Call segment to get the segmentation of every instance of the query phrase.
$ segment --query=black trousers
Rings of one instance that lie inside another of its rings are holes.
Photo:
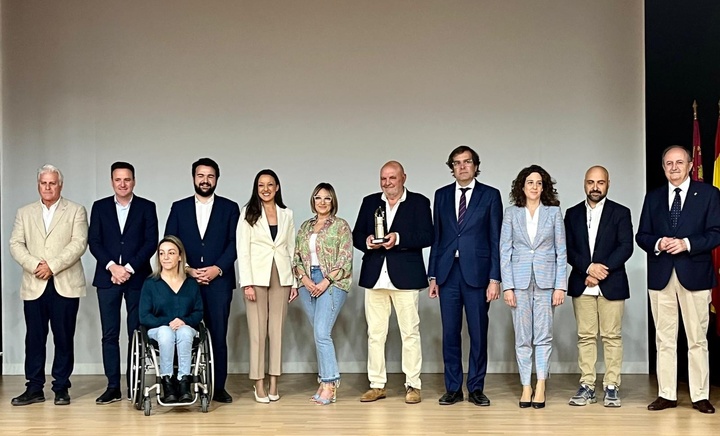
[[[120,389],[120,351],[119,340],[121,325],[121,307],[124,298],[127,313],[126,324],[128,339],[128,351],[125,358],[127,364],[126,381],[126,387],[129,387],[130,361],[131,352],[129,343],[135,330],[139,327],[139,318],[138,309],[140,297],[140,289],[132,289],[125,285],[116,285],[109,288],[98,288],[97,292],[102,330],[102,351],[104,371],[108,381],[108,388],[115,389]]]
[[[53,378],[52,391],[59,392],[69,389],[71,385],[69,378],[73,370],[74,362],[74,337],[79,306],[79,298],[66,298],[57,293],[54,283],[54,278],[50,277],[43,293],[37,300],[24,300],[24,311],[26,326],[25,349],[25,374],[27,381],[26,385],[28,390],[33,392],[43,390],[45,381],[46,344],[50,327],[53,333],[54,347],[54,355],[51,374]]]
[[[225,388],[228,362],[227,336],[230,308],[233,295],[233,289],[220,289],[209,286],[200,286],[203,302],[204,314],[203,318],[211,336],[212,342],[214,362],[214,373],[215,377],[214,384],[215,392]]]

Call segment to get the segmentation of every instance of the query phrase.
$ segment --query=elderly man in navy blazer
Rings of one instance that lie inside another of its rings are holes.
[[[240,214],[238,203],[214,194],[220,174],[218,163],[209,158],[202,158],[192,164],[192,173],[194,181],[195,195],[173,203],[165,229],[165,235],[173,235],[180,238],[186,249],[188,266],[185,271],[200,284],[204,310],[204,320],[211,335],[214,358],[214,386],[213,401],[232,403],[232,398],[225,389],[228,356],[227,347],[227,333],[231,302],[236,283],[234,262],[237,258],[236,243],[236,230]]]
[[[658,396],[648,407],[649,411],[677,407],[677,355],[678,309],[682,316],[688,342],[689,380],[690,395],[693,407],[703,413],[714,413],[715,409],[709,401],[709,359],[707,333],[709,318],[710,290],[715,284],[711,251],[720,244],[720,191],[711,185],[690,180],[689,174],[692,166],[692,157],[688,150],[680,146],[670,146],[662,153],[662,165],[669,184],[646,194],[635,242],[647,253],[647,275],[651,309],[656,329]]]
[[[386,397],[385,385],[387,381],[385,361],[385,345],[391,308],[395,308],[402,340],[402,369],[406,376],[405,389],[405,403],[414,404],[421,402],[421,379],[422,356],[418,314],[419,290],[427,286],[426,270],[422,254],[423,248],[431,246],[433,238],[431,210],[429,199],[421,194],[410,192],[404,187],[406,175],[401,164],[396,161],[389,161],[383,166],[380,173],[381,192],[364,197],[353,232],[353,244],[363,255],[359,285],[365,289],[365,313],[368,326],[368,374],[370,389],[363,394],[360,401],[365,402],[375,401]],[[384,242],[373,242],[375,235],[375,219],[378,209],[384,214],[386,238]]]
[[[116,162],[111,165],[111,182],[114,195],[96,201],[92,207],[88,239],[90,251],[97,260],[93,283],[97,290],[102,330],[102,350],[104,370],[107,381],[107,390],[96,400],[96,404],[107,404],[121,400],[120,371],[120,351],[119,342],[122,300],[125,301],[128,342],[139,325],[138,310],[140,291],[145,280],[152,272],[150,260],[155,251],[158,238],[158,223],[155,203],[134,194],[135,180],[135,170],[132,164],[125,162]],[[130,351],[128,346],[126,383],[129,388],[130,370],[129,359]]]
[[[462,324],[464,307],[470,340],[467,386],[470,401],[477,406],[490,406],[490,399],[483,393],[487,364],[487,340],[490,302],[499,298],[501,277],[499,245],[503,213],[501,197],[497,189],[481,183],[475,179],[479,173],[480,158],[476,151],[463,144],[451,152],[446,163],[457,181],[437,190],[434,199],[434,238],[429,261],[430,298],[440,297],[440,304],[443,333],[443,355],[446,393],[438,400],[441,405],[448,405],[463,401]]]
[[[630,209],[606,198],[610,184],[608,171],[603,166],[593,166],[585,173],[584,184],[586,200],[567,210],[565,217],[567,259],[572,268],[568,283],[568,295],[572,297],[578,333],[578,362],[581,373],[579,390],[569,401],[570,405],[581,406],[596,402],[595,389],[598,332],[602,341],[606,372],[603,379],[604,407],[621,407],[619,393],[623,353],[622,332],[622,323],[625,301],[631,296],[625,265],[633,253],[633,233]]]

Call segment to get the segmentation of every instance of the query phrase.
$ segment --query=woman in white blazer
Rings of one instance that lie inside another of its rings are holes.
[[[274,171],[265,168],[256,175],[250,200],[242,209],[237,232],[240,285],[244,289],[250,344],[250,363],[249,378],[255,381],[254,392],[256,401],[262,403],[279,400],[277,380],[281,373],[282,330],[287,311],[287,304],[297,298],[297,285],[292,269],[292,260],[295,249],[295,229],[292,211],[283,204],[279,179]],[[269,388],[265,388],[265,348],[269,338]]]
[[[516,355],[523,389],[519,404],[520,408],[543,408],[545,404],[545,382],[549,374],[549,363],[552,347],[553,308],[563,302],[565,297],[567,260],[564,224],[552,177],[539,165],[532,165],[521,170],[512,184],[511,201],[514,205],[507,208],[503,219],[500,242],[501,271],[504,301],[511,307],[515,338]],[[534,395],[531,385],[533,346],[537,379]]]

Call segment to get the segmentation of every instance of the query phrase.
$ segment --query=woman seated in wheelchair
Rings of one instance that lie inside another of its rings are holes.
[[[159,370],[163,392],[162,403],[187,402],[194,400],[190,389],[192,380],[191,371],[193,340],[203,315],[203,306],[199,286],[196,280],[185,274],[186,254],[182,243],[176,236],[166,236],[159,243],[156,254],[157,270],[144,282],[139,305],[139,313],[140,323],[147,328],[149,338],[155,340],[159,346]],[[179,393],[172,380],[175,350],[177,350]]]

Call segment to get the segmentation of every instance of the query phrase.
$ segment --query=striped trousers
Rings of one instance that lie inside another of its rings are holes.
[[[527,386],[531,384],[533,352],[533,345],[535,349],[535,363],[537,379],[544,380],[549,376],[549,363],[552,350],[552,338],[553,316],[552,297],[553,289],[542,289],[537,287],[533,275],[528,289],[515,289],[516,307],[512,309],[512,317],[515,334],[515,344],[516,356],[522,385]]]

